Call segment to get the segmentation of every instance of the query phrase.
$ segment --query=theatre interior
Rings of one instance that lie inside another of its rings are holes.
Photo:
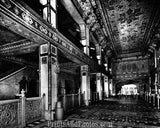
[[[160,128],[160,0],[0,0],[0,128],[53,128],[55,127],[82,128]],[[56,126],[59,121],[60,123]]]

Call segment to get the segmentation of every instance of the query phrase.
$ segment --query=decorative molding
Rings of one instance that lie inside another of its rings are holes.
[[[144,0],[140,1],[134,0],[127,1],[129,0],[114,1],[110,0],[104,1],[106,0],[99,0],[100,5],[102,6],[102,10],[104,13],[107,25],[107,29],[109,32],[116,49],[115,50],[119,53],[123,53],[124,50],[126,52],[124,53],[129,53],[131,49],[134,53],[134,51],[138,51],[138,49],[141,53],[143,51],[140,51],[140,46],[143,50],[143,47],[145,47],[143,43],[143,38],[147,38],[145,36],[148,31],[147,32],[147,28],[150,28],[150,24],[152,24],[155,22],[150,22],[148,21],[154,18],[156,18],[152,15],[154,11],[152,13],[152,11],[154,8],[150,2]]]
[[[137,78],[143,76],[143,77],[147,77],[149,73],[149,63],[148,59],[139,59],[135,60],[125,61],[116,62],[116,63],[114,62],[112,66],[113,74],[114,81],[115,80],[126,80],[134,78]]]
[[[41,64],[48,64],[48,57],[47,56],[43,56],[42,58],[41,56]]]
[[[93,65],[93,69],[97,69],[95,68],[100,66],[96,63],[92,60],[85,54],[80,50],[70,41],[56,30],[55,28],[51,27],[51,25],[47,24],[44,20],[39,17],[38,17],[28,10],[23,7],[26,7],[21,4],[23,3],[19,3],[15,1],[9,0],[8,0],[7,5],[4,0],[0,0],[0,24],[9,29],[28,39],[32,40],[36,43],[33,45],[38,45],[43,44],[48,42],[52,42],[56,46],[63,52],[64,51],[69,55],[74,57],[75,58],[76,58],[85,64],[92,65]]]
[[[72,62],[67,62],[69,63],[63,63],[59,64],[60,70],[66,72],[71,72],[73,74],[77,74],[76,69],[80,67],[80,65]]]
[[[57,55],[57,48],[51,44],[51,54]]]
[[[26,65],[28,66],[37,68],[39,66],[35,63],[33,63],[29,61],[27,61],[21,58],[12,56],[2,56],[1,54],[0,60],[10,61],[11,62],[19,64]]]
[[[103,30],[104,25],[102,21],[101,15],[99,9],[97,7],[95,0],[88,0],[82,1],[84,0],[78,0],[79,6],[80,4],[81,9],[79,9],[79,7],[77,3],[76,4],[76,5],[80,11],[82,8],[83,12],[83,16],[82,16],[86,24],[92,32],[95,32],[96,36],[98,39],[98,43],[102,45],[104,49],[107,46],[103,43],[106,42],[106,35],[104,31]]]
[[[49,43],[40,45],[40,54],[47,54],[48,52],[48,44]]]

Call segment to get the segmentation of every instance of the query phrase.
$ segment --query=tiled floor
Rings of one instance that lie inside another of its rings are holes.
[[[25,128],[48,128],[48,125],[46,120],[42,119],[40,120],[38,120],[28,124],[27,125]]]
[[[38,122],[32,122],[34,123],[28,125],[26,128],[33,128],[31,127],[38,128],[43,128],[54,127],[56,126],[60,128],[60,127],[81,128],[88,128],[86,127],[93,128],[143,128],[160,128],[160,117],[157,109],[154,108],[144,101],[142,100],[138,100],[134,98],[126,98],[122,97],[124,98],[111,98],[100,102],[96,104],[92,105],[88,107],[83,107],[79,109],[74,111],[71,113],[67,115],[65,120],[61,122],[50,122],[50,124],[46,121],[42,120],[39,126]]]

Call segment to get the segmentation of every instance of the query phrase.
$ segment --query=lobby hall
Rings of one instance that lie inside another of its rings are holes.
[[[63,121],[65,127],[82,127],[137,128],[160,128],[160,39],[160,4],[159,0],[31,0],[0,0],[0,96],[0,128],[44,128],[52,126],[55,127],[56,121]]]

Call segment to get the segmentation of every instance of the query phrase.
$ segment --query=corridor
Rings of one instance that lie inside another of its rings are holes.
[[[152,107],[151,105],[144,101],[144,100],[131,97],[123,97],[119,98],[112,98],[102,101],[97,104],[91,105],[90,107],[86,108],[84,107],[77,110],[67,117],[67,120],[81,121],[83,122],[82,125],[84,122],[88,122],[89,124],[87,125],[96,126],[104,127],[119,128],[159,128],[160,126],[160,116],[158,115],[158,111],[157,109]]]
[[[137,97],[133,97],[129,96],[128,97],[124,96],[123,97],[106,99],[97,103],[93,104],[88,107],[81,107],[78,109],[69,112],[69,113],[65,114],[65,119],[62,121],[56,121],[50,122],[46,121],[41,124],[37,126],[35,122],[31,123],[33,124],[28,124],[26,128],[55,128],[59,128],[63,127],[68,128],[159,128],[160,126],[160,118],[159,111],[150,104],[145,101],[144,100]]]
[[[80,128],[160,128],[160,14],[160,0],[33,0],[0,0],[0,96],[0,128],[53,128],[55,127]]]

